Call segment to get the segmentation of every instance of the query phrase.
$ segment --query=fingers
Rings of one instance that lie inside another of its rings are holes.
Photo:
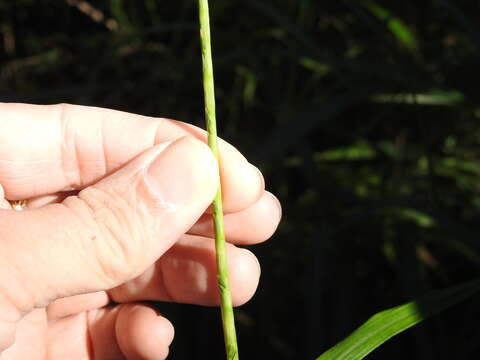
[[[250,245],[260,243],[270,238],[273,234],[278,226],[281,216],[281,206],[277,198],[272,194],[268,192],[264,192],[260,199],[248,208],[235,213],[225,214],[224,219],[226,238],[228,242],[239,245]],[[211,214],[204,214],[200,218],[188,232],[189,234],[210,237],[214,237],[212,218]],[[27,208],[32,209],[47,205],[48,204],[62,202],[66,196],[60,193],[44,196],[28,200]],[[7,202],[8,208],[10,207]]]
[[[46,307],[46,311],[49,320],[54,320],[76,314],[100,308],[108,305],[110,301],[108,294],[104,291],[98,291],[98,292],[76,295],[57,299]]]
[[[165,119],[146,117],[107,109],[69,105],[59,105],[41,106],[37,105],[0,103],[0,182],[4,187],[7,199],[24,199],[69,190],[79,190],[98,181],[119,168],[138,155],[157,144],[184,136],[191,136],[206,141],[206,136],[203,130],[183,123]],[[261,196],[264,187],[263,178],[257,169],[248,163],[244,157],[233,147],[222,140],[219,145],[222,160],[221,173],[225,212],[234,212],[245,208],[254,203]]]
[[[26,202],[25,207],[29,209],[36,209],[47,205],[56,203],[60,203],[70,196],[77,196],[79,191],[66,191],[64,192],[59,192],[52,194],[45,195],[41,195],[36,197],[29,198]]]
[[[1,184],[0,185],[0,209],[7,209],[7,210],[11,209],[11,205],[10,204],[5,198],[5,196],[3,188]]]
[[[159,315],[153,308],[140,304],[127,304],[122,306],[119,312],[115,328],[116,336],[119,347],[127,359],[138,360],[150,359],[154,360],[159,359],[165,359],[168,355],[169,351],[169,347],[173,340],[174,336],[174,329],[171,323],[165,318]]]
[[[218,186],[218,171],[214,158],[206,145],[191,138],[182,138],[172,143],[162,144],[147,151],[113,174],[96,184],[81,191],[78,195],[67,198],[60,204],[53,204],[35,210],[17,211],[2,210],[0,218],[0,262],[10,274],[2,274],[11,280],[5,285],[8,298],[18,305],[20,311],[27,311],[36,306],[43,306],[57,298],[112,288],[141,274],[150,266],[183,234],[188,230],[210,204]]]
[[[212,239],[189,235],[186,235],[177,243],[153,266],[138,277],[129,282],[109,291],[110,298],[117,302],[126,302],[142,300],[170,301],[210,306],[219,305],[219,300],[217,284],[214,242]],[[254,294],[258,285],[260,274],[260,267],[256,258],[250,251],[227,244],[229,279],[233,302],[235,306],[241,305],[248,301]]]
[[[265,241],[271,237],[277,228],[281,218],[281,205],[275,196],[268,192],[264,192],[263,196],[255,203],[251,206],[239,212],[224,215],[224,223],[227,241],[234,244],[247,245],[255,244]],[[214,238],[214,232],[212,216],[208,214],[204,214],[189,231],[189,234],[210,237]]]
[[[216,280],[215,252],[213,239],[196,236],[186,235],[176,244],[155,264],[138,277],[118,287],[107,292],[103,291],[58,299],[47,307],[48,319],[54,320],[81,312],[87,311],[106,306],[112,301],[120,302],[143,301],[171,301],[204,305],[218,305],[218,293]],[[257,260],[251,252],[236,247],[228,244],[229,279],[234,305],[241,305],[252,297],[258,285],[260,270]]]
[[[173,339],[174,333],[173,327],[167,319],[159,315],[154,309],[143,304],[124,304],[113,307],[109,307],[95,311],[90,312],[88,316],[88,328],[91,340],[92,353],[95,353],[95,359],[103,360],[116,359],[141,360],[148,360],[165,359],[168,354],[170,345]]]
[[[50,359],[86,359],[107,360],[113,359],[120,360],[150,360],[165,359],[168,354],[170,345],[173,339],[174,331],[172,324],[165,318],[160,315],[152,308],[146,304],[133,303],[107,307],[63,318],[49,323],[48,338],[49,347],[48,354]]]
[[[47,323],[44,309],[35,309],[35,310],[25,315],[16,325],[14,341],[5,351],[0,350],[0,359],[5,360],[32,359],[44,359],[47,357],[46,350],[47,343],[44,335],[47,329]]]

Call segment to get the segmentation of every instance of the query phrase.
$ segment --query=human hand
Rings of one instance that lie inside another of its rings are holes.
[[[203,305],[218,305],[213,234],[210,217],[205,212],[214,197],[218,184],[218,166],[204,142],[206,136],[203,130],[187,124],[165,119],[152,118],[105,109],[67,105],[42,106],[21,104],[0,104],[0,356],[1,360],[70,359],[165,359],[174,333],[171,323],[142,301],[170,301]],[[281,216],[280,205],[274,196],[265,191],[262,175],[231,145],[221,141],[222,166],[220,170],[224,200],[230,279],[234,305],[239,305],[249,300],[256,290],[260,273],[258,262],[252,252],[235,246],[263,242],[275,231]],[[28,200],[25,211],[13,211],[7,200]]]

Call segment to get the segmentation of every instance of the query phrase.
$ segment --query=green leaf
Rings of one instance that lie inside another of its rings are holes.
[[[128,17],[127,12],[124,6],[125,5],[123,1],[121,0],[111,0],[110,9],[116,20],[120,23],[122,27],[127,28],[131,28],[132,26]]]
[[[372,0],[364,0],[363,3],[368,10],[379,19],[385,22],[387,27],[393,35],[411,51],[415,51],[418,47],[418,42],[414,34],[406,24],[400,19],[391,15],[389,11],[376,3]]]
[[[393,104],[397,103],[401,104],[447,106],[454,106],[464,101],[464,95],[457,91],[437,91],[433,92],[412,94],[414,93],[380,94],[372,96],[372,101],[380,103],[388,103]]]
[[[313,156],[314,161],[345,161],[366,160],[375,158],[378,155],[375,149],[365,141],[358,141],[353,144],[349,146],[336,148],[337,149],[327,150],[328,151],[314,153]]]
[[[480,291],[480,280],[478,279],[442,290],[434,291],[409,303],[386,310],[376,314],[346,338],[335,346],[317,358],[316,360],[357,360],[362,359],[382,344],[394,336],[430,317],[454,305],[463,301]]]

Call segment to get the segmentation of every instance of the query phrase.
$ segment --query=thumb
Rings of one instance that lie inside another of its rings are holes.
[[[130,162],[115,173],[58,204],[49,205],[39,209],[17,212],[0,209],[0,251],[2,290],[19,311],[28,311],[37,306],[44,306],[57,298],[84,293],[110,289],[139,275],[158,259],[175,241],[191,227],[210,204],[218,187],[218,170],[215,160],[207,146],[200,141],[185,137],[178,140],[153,147]]]

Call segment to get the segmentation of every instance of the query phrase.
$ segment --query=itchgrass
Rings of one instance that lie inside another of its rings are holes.
[[[370,310],[405,301],[405,294],[421,294],[426,289],[450,287],[478,273],[480,261],[478,234],[480,133],[476,71],[480,50],[480,15],[473,0],[442,0],[426,2],[373,2],[388,11],[388,16],[369,6],[373,1],[248,0],[238,4],[230,0],[215,0],[214,25],[217,114],[221,113],[222,137],[232,139],[265,171],[271,191],[280,195],[286,215],[273,244],[257,248],[268,283],[247,310],[255,322],[242,337],[242,357],[273,359],[312,359],[373,314]],[[203,103],[195,78],[199,65],[196,1],[100,1],[125,31],[110,33],[65,1],[49,2],[48,8],[33,0],[0,3],[6,42],[2,44],[1,87],[2,101],[45,103],[67,102],[93,104],[147,114],[166,114],[180,120],[195,120]],[[423,360],[432,360],[440,353],[451,359],[476,359],[477,342],[465,337],[465,332],[474,338],[477,309],[474,302],[458,307],[445,318],[427,324],[412,335],[401,336],[372,356],[390,360],[403,360],[413,353]],[[171,346],[176,360],[214,357],[224,344],[211,338],[217,321],[197,308],[172,307],[170,311],[178,327],[189,329]],[[397,18],[415,39],[416,51],[410,51],[399,27]],[[463,332],[451,327],[449,318],[462,319]],[[38,32],[38,17],[49,31]],[[58,21],[58,14],[68,15],[68,21]],[[298,311],[284,311],[294,306]]]
[[[227,264],[223,218],[222,197],[221,187],[220,185],[213,203],[213,214],[215,233],[215,241],[218,285],[220,293],[220,302],[225,345],[228,360],[238,360],[238,350],[231,295],[229,286]],[[209,14],[208,0],[199,0],[199,9],[200,29],[201,45],[203,65],[203,80],[205,103],[206,124],[208,135],[208,144],[215,156],[219,165],[221,160],[219,156],[216,126],[215,97],[213,67],[211,49]]]

